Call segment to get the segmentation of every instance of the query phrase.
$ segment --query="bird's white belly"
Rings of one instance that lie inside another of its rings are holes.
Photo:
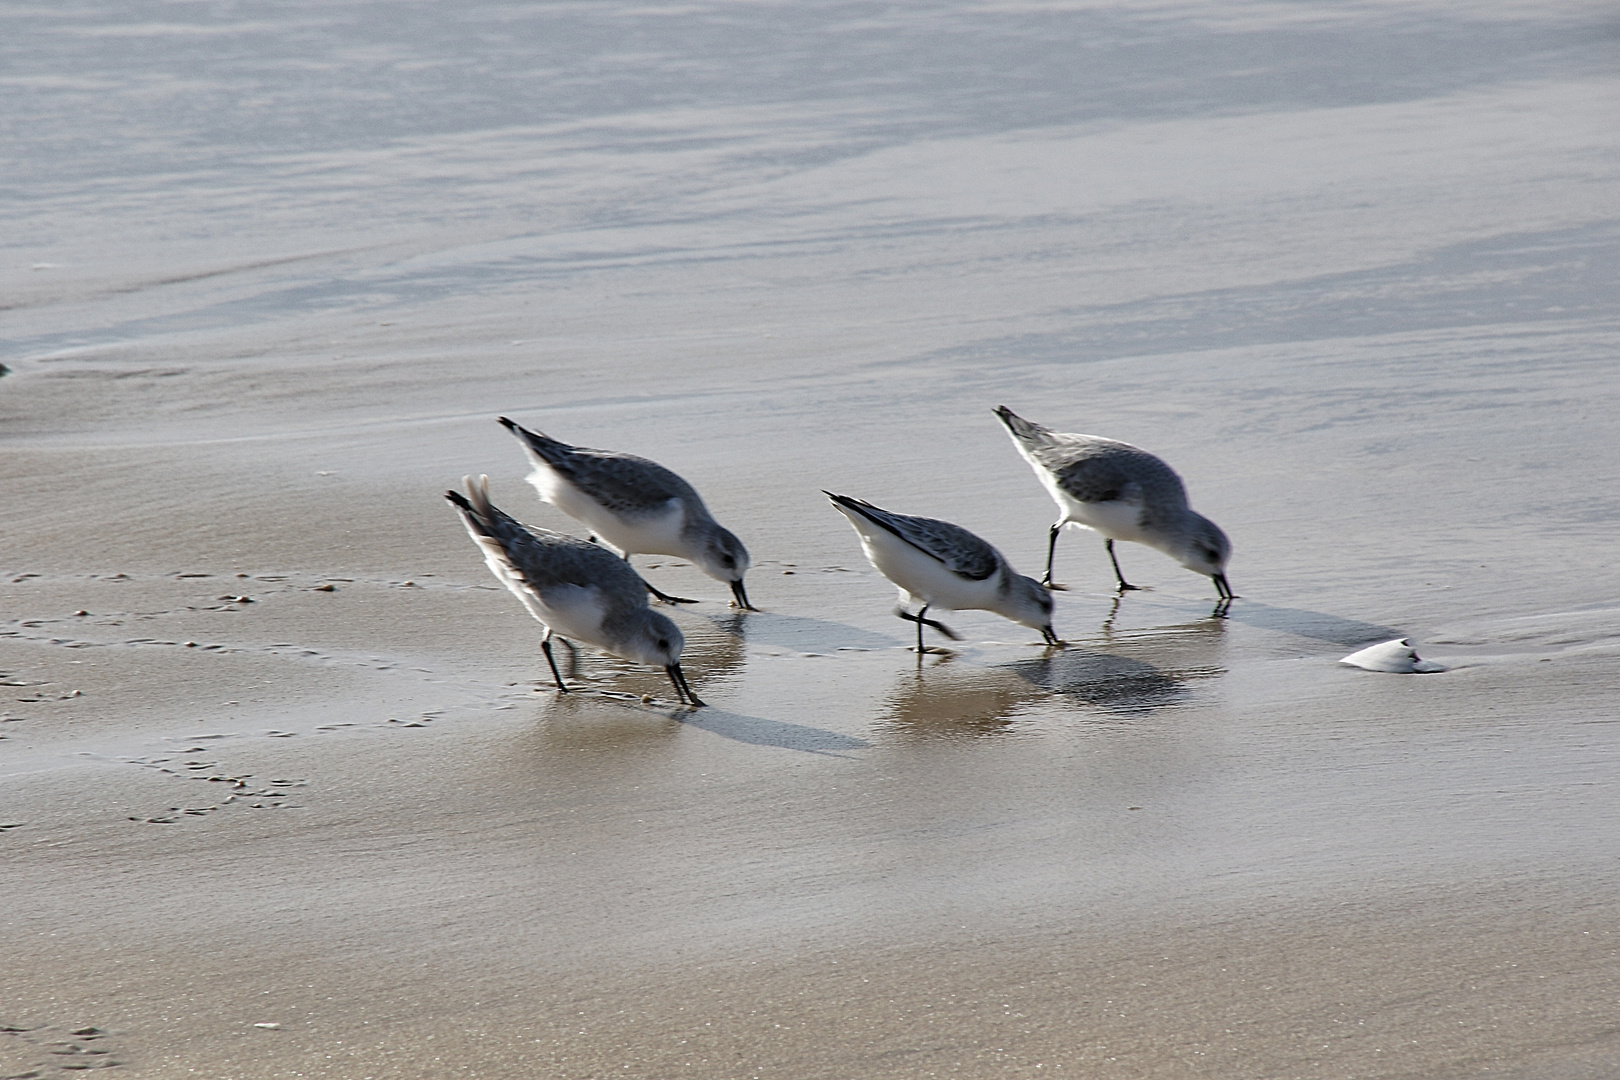
[[[1044,474],[1042,478],[1063,514],[1063,521],[1093,530],[1107,538],[1120,541],[1149,542],[1141,527],[1141,505],[1124,500],[1111,500],[1103,502],[1082,502],[1063,490],[1049,474]]]
[[[972,581],[954,573],[938,560],[922,552],[884,530],[875,530],[871,533],[861,532],[862,544],[869,560],[888,579],[918,602],[949,610],[982,609],[994,601],[996,576],[982,581]]]
[[[601,629],[606,607],[599,587],[564,584],[548,587],[543,593],[531,586],[513,566],[498,541],[485,537],[475,537],[476,541],[484,551],[486,563],[493,574],[520,600],[531,615],[555,634],[602,647],[604,636]]]
[[[537,602],[538,616],[556,635],[607,648],[601,624],[607,609],[600,590],[594,586],[569,585],[548,586]]]
[[[662,507],[643,514],[625,515],[608,509],[550,468],[537,466],[528,478],[543,499],[569,516],[587,525],[595,535],[623,553],[659,554],[692,557],[682,537],[685,520],[684,508],[679,498],[669,499]]]

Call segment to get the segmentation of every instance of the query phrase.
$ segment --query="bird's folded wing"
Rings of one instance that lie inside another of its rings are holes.
[[[679,498],[701,505],[694,489],[672,471],[648,460],[632,456],[599,451],[577,449],[565,458],[551,461],[552,466],[584,493],[610,511],[623,514],[661,513],[667,510],[670,499]]]
[[[941,562],[951,571],[970,580],[984,580],[993,575],[999,566],[995,549],[972,532],[950,523],[934,519],[892,514],[881,510],[868,511],[868,516],[907,543]]]

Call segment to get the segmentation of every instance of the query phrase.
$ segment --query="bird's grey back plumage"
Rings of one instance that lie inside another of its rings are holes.
[[[1184,508],[1187,504],[1184,485],[1177,474],[1157,456],[1132,445],[1112,440],[1088,437],[1066,437],[1059,435],[1030,452],[1037,462],[1054,474],[1061,488],[1079,502],[1104,502],[1121,499],[1145,504],[1164,510]]]
[[[543,595],[546,590],[562,585],[599,588],[609,606],[608,619],[647,606],[645,583],[624,560],[602,547],[567,535],[524,525],[490,504],[486,514],[474,513],[474,519],[486,535],[498,541],[512,566],[530,586]]]
[[[611,512],[632,514],[661,511],[671,498],[679,498],[700,517],[707,516],[706,508],[696,490],[676,473],[652,461],[635,455],[573,446],[530,432],[538,438],[524,438],[524,443],[559,473]]]
[[[985,580],[996,572],[1002,561],[995,549],[970,531],[951,523],[935,519],[895,514],[859,500],[850,500],[868,517],[912,546],[938,560],[953,572],[969,580]]]

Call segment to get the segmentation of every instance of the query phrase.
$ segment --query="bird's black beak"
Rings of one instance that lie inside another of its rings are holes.
[[[1056,636],[1054,629],[1050,624],[1048,624],[1040,629],[1045,643],[1049,646],[1062,648],[1066,646],[1066,642]]]
[[[1230,586],[1224,573],[1212,575],[1212,579],[1217,587],[1219,597],[1223,600],[1231,600],[1237,598]]]
[[[706,704],[697,697],[690,687],[679,664],[679,662],[666,666],[666,670],[677,693],[678,700],[694,707],[702,707]]]
[[[743,610],[754,611],[758,610],[749,603],[743,582],[740,578],[729,583],[734,597],[734,603]]]

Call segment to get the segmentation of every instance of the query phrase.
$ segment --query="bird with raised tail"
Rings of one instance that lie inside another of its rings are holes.
[[[823,491],[856,530],[869,562],[899,589],[902,603],[894,614],[917,625],[917,652],[924,653],[923,626],[930,626],[954,641],[960,638],[946,626],[925,616],[932,607],[954,610],[987,610],[1039,631],[1047,645],[1062,646],[1052,627],[1053,597],[1039,582],[1018,574],[998,550],[969,530],[945,521],[890,512],[865,501]],[[915,615],[903,605],[908,601],[923,605]]]
[[[534,467],[528,479],[543,500],[589,527],[593,534],[618,550],[627,562],[633,554],[659,554],[688,559],[710,577],[729,584],[737,607],[752,611],[743,583],[751,558],[736,536],[716,522],[693,486],[669,469],[636,455],[571,446],[502,417],[498,421],[519,438]],[[649,584],[645,587],[661,601],[692,604],[696,601],[664,594]]]
[[[1191,509],[1181,477],[1160,458],[1131,444],[1091,435],[1060,433],[1021,418],[1002,405],[993,410],[1008,429],[1014,443],[1058,505],[1060,517],[1050,528],[1047,565],[1043,584],[1054,589],[1065,588],[1053,582],[1053,563],[1058,535],[1066,523],[1086,528],[1103,535],[1120,592],[1137,588],[1124,580],[1115,552],[1115,540],[1138,542],[1168,554],[1189,570],[1212,578],[1223,606],[1235,597],[1224,573],[1232,548],[1224,532],[1214,523]]]
[[[625,561],[600,546],[567,535],[522,525],[489,502],[487,476],[474,481],[465,477],[466,496],[450,490],[445,496],[458,512],[470,536],[481,549],[490,570],[546,628],[541,646],[560,692],[569,692],[551,652],[551,638],[579,640],[631,662],[663,666],[681,703],[697,707],[704,705],[691,689],[679,663],[685,638],[670,618],[648,607],[646,584]]]

